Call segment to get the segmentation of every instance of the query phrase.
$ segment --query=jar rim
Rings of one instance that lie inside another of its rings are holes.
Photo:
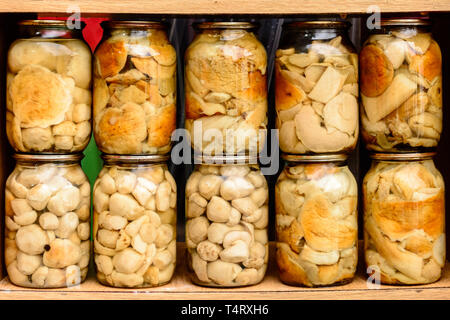
[[[67,20],[60,20],[54,19],[56,20],[48,19],[28,19],[26,20],[21,20],[17,22],[17,25],[22,26],[28,26],[47,27],[51,27],[69,29],[67,30],[75,31],[67,26]],[[80,22],[83,28],[85,26],[85,22],[81,21]]]
[[[164,22],[160,21],[147,21],[141,20],[143,21],[135,20],[110,20],[104,22],[104,26],[107,28],[113,29],[124,28],[136,28],[157,29],[166,29],[168,28],[168,24]]]
[[[431,21],[427,18],[387,18],[383,19],[383,17],[380,22],[381,27],[382,26],[429,26],[431,25]]]
[[[291,162],[328,162],[341,161],[345,161],[348,159],[349,155],[344,153],[345,154],[323,154],[307,155],[303,155],[287,154],[283,153],[281,157],[285,160]]]
[[[106,154],[102,154],[101,157],[106,163],[115,162],[125,163],[132,164],[139,164],[156,163],[165,162],[169,159],[169,155],[126,155]]]
[[[247,21],[237,22],[239,21],[216,21],[218,22],[212,21],[208,21],[204,22],[194,23],[193,26],[196,29],[253,29],[257,27],[257,24]]]
[[[208,155],[194,154],[194,163],[209,164],[218,164],[216,165],[225,164],[223,165],[232,164],[258,164],[258,156],[242,155]]]
[[[323,20],[308,20],[306,21],[298,21],[287,23],[286,26],[288,28],[294,28],[294,27],[307,29],[308,28],[316,28],[321,29],[330,28],[344,28],[342,29],[348,28],[352,25],[349,21],[345,21]]]
[[[380,160],[401,161],[406,161],[423,160],[432,159],[436,154],[436,152],[426,152],[424,153],[371,153],[370,156],[373,160]]]
[[[13,158],[18,161],[22,160],[29,161],[42,162],[57,161],[55,162],[62,161],[81,161],[84,157],[83,153],[65,154],[30,154],[18,153],[14,153]]]

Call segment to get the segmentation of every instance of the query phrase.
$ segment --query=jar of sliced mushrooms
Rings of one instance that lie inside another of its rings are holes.
[[[314,287],[344,284],[352,280],[356,270],[358,256],[357,207],[357,183],[346,163],[347,156],[343,154],[304,156],[284,154],[286,165],[279,177],[275,187],[276,226],[277,244],[276,258],[280,278],[284,283],[292,285]]]
[[[279,48],[276,52],[275,73],[275,102],[277,115],[276,126],[279,130],[279,137],[280,149],[284,152],[292,154],[331,153],[349,153],[355,148],[359,132],[358,115],[358,59],[355,50],[348,37],[349,23],[340,21],[305,21],[291,23],[284,27]]]
[[[5,263],[10,281],[14,284],[22,287],[43,288],[54,288],[67,287],[80,284],[86,278],[90,256],[90,185],[86,176],[80,166],[82,154],[62,155],[37,155],[15,154],[16,167],[6,181],[5,196]]]
[[[95,262],[98,281],[107,286],[135,288],[142,287],[153,287],[163,285],[170,281],[175,270],[176,256],[176,184],[166,164],[168,157],[159,155],[139,156],[140,157],[103,155],[104,165],[94,185],[93,197],[94,215],[93,229]]]
[[[164,24],[157,22],[131,21],[113,21],[106,23],[104,39],[95,51],[94,70],[94,135],[98,148],[103,152],[111,154],[166,154],[170,152],[171,144],[171,135],[176,126],[176,53],[174,47],[169,42]]]
[[[194,171],[187,181],[185,192],[186,198],[186,242],[188,254],[188,267],[191,279],[195,284],[213,287],[234,287],[251,285],[259,283],[264,277],[268,261],[268,190],[267,183],[258,166],[256,157],[241,156],[237,157],[217,157],[205,156],[197,159],[202,164],[197,164]]]
[[[83,151],[89,142],[91,131],[91,51],[82,39],[81,30],[68,28],[65,21],[43,20],[28,20],[19,22],[19,38],[11,44],[8,52],[7,65],[7,101],[6,128],[8,139],[15,151],[25,153],[74,153]]]
[[[386,284],[424,284],[434,282],[440,278],[445,262],[446,245],[445,228],[444,180],[432,161],[433,153],[387,154],[372,154],[372,165],[363,182],[364,204],[364,240],[365,258],[368,274]]]
[[[267,89],[266,84],[267,72],[267,59],[265,49],[256,37],[252,31],[256,26],[247,22],[207,22],[195,25],[198,32],[195,38],[188,48],[185,55],[185,105],[186,115],[185,126],[191,136],[191,142],[194,149],[208,155],[248,153],[252,152],[256,153],[263,148],[266,134],[267,116]]]
[[[442,129],[442,60],[441,51],[437,42],[432,38],[429,21],[417,19],[393,19],[381,21],[381,29],[375,29],[366,41],[360,54],[361,80],[361,107],[362,135],[369,150],[380,152],[419,152],[429,150],[437,146]]]

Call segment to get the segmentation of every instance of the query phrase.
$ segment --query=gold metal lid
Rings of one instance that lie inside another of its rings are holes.
[[[383,19],[383,17],[380,22],[381,27],[382,26],[427,26],[431,25],[431,21],[427,18],[419,19],[421,18],[387,18]]]
[[[167,23],[163,22],[155,21],[140,21],[138,20],[134,21],[116,20],[112,20],[110,21],[105,21],[104,24],[105,27],[113,29],[116,28],[135,28],[156,29],[165,29],[168,27]]]
[[[132,164],[136,164],[157,163],[164,162],[168,161],[169,157],[169,155],[124,155],[106,154],[102,154],[101,157],[106,163],[115,162],[125,163]]]
[[[427,152],[425,153],[374,153],[370,154],[370,157],[375,160],[397,161],[410,161],[423,160],[432,159],[436,154],[436,152]]]
[[[351,23],[347,21],[343,21],[323,20],[310,20],[308,21],[300,21],[292,22],[287,24],[286,27],[291,28],[295,27],[296,28],[306,28],[304,29],[312,28],[316,29],[329,28],[349,28],[351,25]]]
[[[287,154],[283,153],[281,157],[285,160],[291,162],[327,162],[346,161],[350,155],[346,154],[328,154],[306,155],[301,155]]]
[[[233,21],[225,22],[216,22],[210,21],[208,22],[202,22],[193,24],[194,29],[195,28],[202,29],[253,29],[257,27],[257,25],[253,23],[249,22],[231,22]]]
[[[17,22],[18,27],[19,26],[32,27],[37,27],[47,29],[66,29],[72,31],[78,31],[78,29],[73,29],[68,27],[67,20],[59,20],[39,19],[35,19],[33,20],[22,20]],[[85,26],[85,22],[81,21],[80,20],[81,28],[82,30]]]
[[[82,160],[84,156],[82,153],[68,154],[30,154],[14,153],[13,158],[19,161],[23,161],[44,162],[68,162],[70,161],[77,162]]]
[[[208,155],[194,154],[194,163],[211,164],[218,164],[218,165],[222,164],[226,165],[227,164],[258,164],[258,156],[242,155]]]

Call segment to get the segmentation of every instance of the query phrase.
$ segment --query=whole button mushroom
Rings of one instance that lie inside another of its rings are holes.
[[[198,192],[198,186],[200,179],[204,176],[199,172],[193,172],[189,178],[186,183],[185,191],[186,197],[190,197],[193,193]]]
[[[222,176],[229,177],[234,176],[243,177],[247,175],[250,171],[250,168],[247,166],[222,166],[220,169],[220,173]]]
[[[201,216],[187,221],[186,230],[188,240],[189,239],[196,244],[206,239],[208,235],[208,231],[209,224],[208,219],[204,218],[206,217]]]
[[[99,185],[101,189],[105,194],[109,194],[110,195],[116,192],[116,186],[115,181],[110,175],[106,173],[101,177]]]
[[[242,269],[239,265],[235,263],[225,262],[220,260],[216,260],[216,261],[208,263],[207,268],[207,273],[209,278],[217,283],[221,285],[233,285],[233,282]]]
[[[232,201],[232,206],[241,212],[243,215],[248,216],[252,215],[258,208],[254,202],[252,201],[250,197],[244,197],[246,198],[241,198],[233,200]]]
[[[46,212],[42,214],[41,214],[39,218],[39,223],[41,227],[45,230],[54,230],[58,228],[59,224],[59,220],[57,216],[50,212]]]
[[[59,216],[61,216],[66,213],[75,210],[78,206],[81,200],[80,193],[79,189],[73,186],[69,186],[59,191],[56,195],[52,196],[48,202],[47,208],[51,212]],[[83,175],[83,181],[86,179]]]
[[[77,214],[73,212],[69,212],[60,217],[59,220],[59,225],[57,229],[55,231],[55,235],[60,238],[68,238],[77,228],[79,224],[79,220]]]
[[[212,198],[212,196],[220,194],[219,193],[220,187],[223,181],[221,177],[214,175],[206,175],[201,178],[199,182],[198,189],[199,187],[199,192],[204,198],[208,200]]]
[[[36,255],[44,253],[44,248],[48,243],[48,238],[46,232],[41,229],[37,224],[33,224],[26,226],[22,227],[17,231],[16,236],[16,242],[17,246],[21,251],[30,255]]]
[[[217,260],[222,249],[219,245],[211,242],[207,240],[200,242],[197,247],[197,252],[201,259],[211,262]]]
[[[139,205],[137,201],[133,199],[133,197],[129,195],[125,195],[118,193],[114,193],[110,198],[109,203],[109,207],[111,215],[121,216],[126,218],[129,220],[134,220],[138,218],[144,214],[144,208]]]
[[[127,171],[119,171],[119,172],[115,180],[116,186],[118,192],[123,194],[127,194],[132,192],[136,184],[137,180],[137,178],[135,174],[131,172]]]
[[[155,244],[157,248],[161,248],[167,246],[169,243],[173,238],[175,234],[174,231],[174,227],[168,224],[162,224],[157,230],[155,242]]]
[[[236,176],[231,176],[222,183],[220,189],[220,194],[224,199],[229,201],[234,199],[241,198],[245,197],[253,193],[255,188],[249,181],[242,177]]]
[[[168,210],[170,206],[170,202],[171,186],[169,182],[165,181],[159,185],[157,190],[156,193],[156,207],[158,211],[164,211]]]
[[[210,221],[217,222],[226,222],[229,220],[231,211],[231,205],[226,201],[220,197],[214,196],[213,196],[209,202],[207,206],[207,216]]]
[[[236,263],[242,262],[247,260],[249,256],[249,249],[248,245],[245,241],[241,240],[235,240],[231,246],[221,251],[219,255],[222,261]]]
[[[222,244],[225,236],[228,232],[238,230],[243,230],[243,227],[240,225],[236,225],[232,227],[227,226],[226,224],[221,223],[217,223],[213,222],[209,227],[207,231],[207,237],[209,241],[214,242],[212,243]]]
[[[77,264],[81,257],[81,251],[80,246],[75,244],[71,241],[67,239],[59,239],[57,238],[51,242],[45,250],[46,250],[43,256],[43,262],[47,267],[52,268],[64,268],[70,265]]]
[[[42,210],[46,207],[49,200],[52,194],[51,189],[45,184],[38,184],[29,190],[27,194],[27,200],[31,207],[38,211]]]
[[[17,254],[17,267],[20,272],[26,275],[30,275],[34,273],[36,269],[40,266],[42,261],[42,257],[39,255],[29,255],[19,251]]]
[[[140,254],[134,250],[130,248],[126,248],[115,255],[112,260],[114,267],[118,272],[126,274],[131,274],[136,272],[140,268],[144,261],[144,256]]]

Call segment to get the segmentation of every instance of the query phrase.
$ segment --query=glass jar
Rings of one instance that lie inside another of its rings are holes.
[[[186,51],[185,58],[185,107],[186,115],[185,126],[191,136],[192,147],[196,150],[208,155],[254,153],[263,148],[266,134],[267,116],[267,87],[266,83],[267,73],[267,59],[265,49],[251,30],[257,26],[247,22],[206,22],[195,25],[197,35]]]
[[[196,158],[202,163],[196,165],[186,184],[186,241],[188,256],[188,268],[192,282],[199,285],[213,287],[234,287],[258,284],[264,277],[268,261],[268,190],[267,183],[258,166],[256,157],[239,156],[235,157],[216,157],[206,156],[202,158]]]
[[[47,20],[26,20],[19,22],[19,38],[11,44],[8,52],[7,65],[7,100],[6,129],[9,142],[17,152],[30,153],[76,153],[84,150],[90,139],[91,127],[91,52],[88,46],[83,42],[81,30],[69,29],[65,21]]]
[[[277,115],[276,126],[279,130],[279,137],[280,149],[284,152],[292,154],[329,153],[349,153],[355,148],[359,132],[358,107],[357,99],[358,95],[358,60],[355,49],[349,39],[348,34],[349,23],[340,21],[307,21],[290,23],[284,29],[276,55],[275,70],[275,102]]]
[[[344,284],[352,280],[356,270],[358,256],[357,207],[357,183],[346,163],[347,156],[342,154],[314,156],[285,155],[286,164],[276,183],[275,190],[276,223],[277,245],[276,257],[280,278],[284,283],[292,285],[314,287]]]
[[[93,196],[94,215],[93,230],[95,261],[98,281],[107,286],[132,288],[161,286],[169,282],[175,270],[176,256],[176,182],[168,170],[166,162],[169,157],[160,155],[140,156],[123,156],[103,155],[104,165],[94,185]]]
[[[442,129],[442,60],[441,51],[437,42],[432,38],[429,21],[416,19],[394,19],[381,21],[381,29],[375,29],[364,44],[360,54],[361,88],[361,107],[362,135],[369,150],[380,152],[422,152],[431,150],[437,146]]]
[[[176,53],[174,48],[169,42],[164,24],[156,22],[132,21],[113,21],[106,23],[104,39],[95,51],[94,78],[94,135],[98,148],[103,152],[111,154],[166,154],[170,152],[171,146],[171,135],[176,126]]]
[[[372,154],[373,161],[371,168],[365,177],[363,183],[364,205],[364,240],[365,258],[369,273],[373,272],[375,278],[386,284],[424,284],[436,281],[440,278],[445,262],[445,250],[446,246],[445,227],[444,182],[441,175],[434,165],[432,157],[435,153],[424,153],[422,154]]]
[[[24,287],[41,288],[54,288],[67,287],[79,284],[86,279],[90,257],[90,184],[80,165],[82,154],[62,155],[35,155],[15,154],[16,167],[6,181],[5,196],[5,263],[9,279],[13,284]]]

